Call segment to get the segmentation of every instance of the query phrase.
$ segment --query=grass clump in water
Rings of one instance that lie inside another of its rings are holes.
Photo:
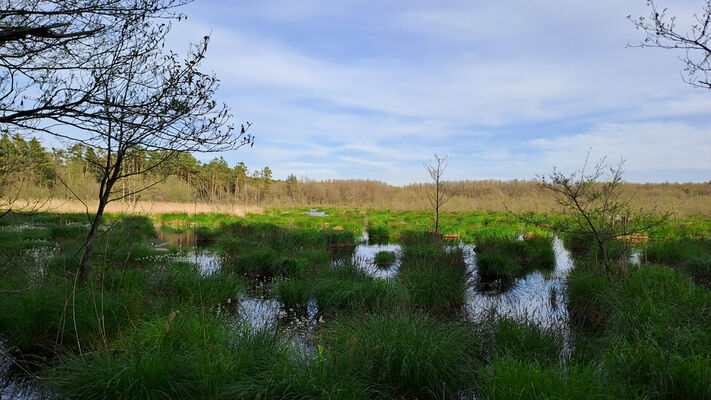
[[[477,259],[483,259],[483,263],[479,261],[480,267],[480,275],[492,279],[509,279],[515,276],[520,277],[534,270],[551,271],[555,265],[555,257],[552,247],[552,238],[536,236],[526,240],[521,240],[509,238],[498,238],[492,237],[481,239],[477,244]],[[510,260],[504,262],[504,257]]]
[[[697,282],[706,284],[711,287],[711,241],[707,240],[699,240],[683,239],[676,241],[657,241],[649,243],[647,250],[647,257],[650,262],[660,263],[679,268],[690,276]]]
[[[239,298],[240,294],[243,290],[243,284],[239,277],[221,271],[217,271],[207,275],[202,274],[198,266],[187,262],[174,262],[167,266],[159,274],[154,288],[172,305],[183,304],[212,307],[231,299]]]
[[[380,251],[375,254],[373,262],[378,267],[382,269],[387,269],[391,267],[397,260],[397,256],[395,252],[385,251]]]
[[[346,311],[363,310],[375,311],[382,309],[389,309],[400,306],[408,301],[408,292],[394,280],[386,280],[373,278],[356,266],[351,264],[346,264],[335,267],[316,278],[310,286],[309,293],[317,302],[321,310],[327,313],[334,313]]]
[[[252,331],[246,328],[235,332],[219,318],[188,309],[165,316],[158,316],[145,322],[116,341],[112,347],[118,349],[132,349],[121,351],[99,351],[79,356],[65,357],[53,371],[54,378],[50,384],[58,393],[69,398],[96,399],[154,399],[177,398],[193,399],[214,398],[230,398],[240,384],[285,361],[284,342],[278,335],[267,331]]]
[[[307,303],[309,299],[308,288],[307,282],[303,280],[283,280],[278,283],[276,289],[276,298],[283,304],[286,309],[298,309],[304,307]]]
[[[232,267],[235,272],[252,276],[260,276],[269,277],[273,276],[294,277],[302,275],[308,264],[305,259],[279,256],[273,248],[269,247],[261,247],[244,252],[236,258]]]
[[[374,225],[376,224],[369,224],[367,228],[368,241],[376,244],[379,243],[384,243],[388,241],[390,236],[388,229],[385,225],[380,224]]]
[[[519,271],[519,267],[512,258],[496,253],[484,253],[477,255],[477,264],[479,276],[483,281],[504,280],[509,280],[516,276]]]
[[[462,249],[454,248],[449,250],[431,243],[431,236],[425,235],[409,234],[402,249],[401,263],[398,273],[398,279],[410,294],[410,300],[414,304],[435,310],[453,310],[464,304],[466,300],[466,292],[471,282],[471,277],[464,263]]]

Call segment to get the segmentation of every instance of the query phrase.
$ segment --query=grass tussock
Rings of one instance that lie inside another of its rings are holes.
[[[450,398],[460,390],[466,389],[472,384],[474,360],[472,356],[473,340],[465,326],[455,322],[444,322],[420,313],[403,312],[392,314],[357,314],[348,319],[339,319],[329,324],[325,329],[323,339],[329,350],[339,362],[347,364],[352,372],[377,385],[384,391],[396,397],[437,398]]]
[[[462,249],[457,248],[445,248],[432,244],[432,238],[427,235],[419,235],[408,234],[402,248],[401,263],[398,273],[398,279],[409,292],[411,302],[415,305],[435,310],[455,310],[466,302],[466,292],[471,283],[471,277],[463,261]]]

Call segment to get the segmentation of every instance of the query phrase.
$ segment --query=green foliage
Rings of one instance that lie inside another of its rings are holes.
[[[567,278],[566,287],[567,296],[569,300],[568,305],[568,309],[571,320],[584,328],[594,331],[602,328],[607,321],[609,313],[611,297],[613,293],[613,289],[609,284],[606,277],[597,269],[593,265],[580,263],[569,274]]]
[[[143,323],[113,344],[116,348],[129,349],[133,351],[109,352],[95,352],[82,357],[72,356],[62,359],[58,366],[53,369],[53,378],[51,385],[58,393],[70,398],[99,399],[232,398],[230,394],[241,379],[259,374],[264,368],[268,369],[283,360],[282,349],[284,342],[276,335],[266,331],[240,331],[235,335],[222,320],[190,310],[185,310],[171,316],[158,316]]]
[[[268,277],[273,276],[294,277],[302,275],[308,264],[306,260],[300,258],[280,257],[274,249],[270,247],[261,247],[243,252],[235,261],[232,268],[236,272],[241,274],[265,276]]]
[[[619,398],[610,393],[603,380],[598,377],[595,366],[572,364],[565,370],[557,365],[547,365],[534,361],[516,359],[510,356],[494,359],[491,365],[481,369],[482,382],[479,387],[480,398],[493,399],[579,399],[583,400],[592,399],[614,399]]]
[[[389,268],[396,262],[397,258],[396,253],[388,251],[380,251],[375,254],[373,263],[380,268],[385,269]]]
[[[220,234],[219,230],[213,229],[206,227],[196,227],[194,231],[196,238],[197,243],[203,244],[215,242],[218,238]]]
[[[477,265],[480,278],[485,281],[489,281],[499,279],[504,280],[508,280],[516,276],[519,272],[520,268],[512,258],[498,253],[482,253],[477,255]]]
[[[509,318],[501,318],[488,322],[484,329],[494,342],[484,351],[493,351],[495,355],[502,357],[509,356],[519,360],[523,360],[540,363],[542,365],[557,365],[559,361],[561,352],[563,347],[562,343],[563,339],[561,335],[549,328],[544,328],[531,321],[519,321]]]
[[[221,271],[217,271],[208,275],[202,274],[198,266],[185,262],[173,262],[160,271],[155,282],[155,290],[171,304],[175,307],[183,305],[213,307],[228,300],[238,298],[243,289],[243,284],[237,276]]]
[[[294,310],[305,306],[309,299],[307,282],[303,280],[283,280],[278,283],[276,289],[276,298],[283,304],[285,308]]]
[[[711,241],[707,240],[701,240],[684,239],[676,241],[654,241],[649,244],[647,250],[647,257],[649,261],[668,265],[678,267],[694,278],[697,282],[711,283]]]
[[[78,341],[82,346],[91,348],[100,345],[102,338],[112,337],[120,332],[120,327],[126,325],[131,319],[140,317],[145,311],[146,305],[144,299],[146,275],[136,271],[123,271],[108,270],[100,271],[91,279],[90,284],[73,292],[72,277],[68,277],[52,275],[44,279],[41,283],[24,290],[0,296],[0,331],[7,340],[7,344],[27,354],[49,355],[53,350],[54,346],[59,345],[74,349]],[[19,279],[11,279],[5,278],[0,290],[21,288],[32,283]]]
[[[674,269],[655,265],[630,267],[627,280],[610,280],[587,260],[578,260],[566,279],[565,298],[571,320],[570,333],[539,326],[532,321],[496,318],[463,322],[457,308],[467,300],[470,281],[460,248],[443,246],[437,235],[404,231],[418,224],[420,212],[369,212],[368,220],[401,235],[401,264],[395,279],[377,279],[349,256],[342,260],[328,250],[328,243],[348,243],[363,226],[364,216],[330,209],[326,218],[288,214],[249,217],[220,229],[219,247],[224,259],[223,270],[204,276],[196,265],[173,260],[174,252],[159,252],[151,248],[152,224],[144,219],[109,216],[111,228],[99,236],[91,275],[86,286],[79,285],[72,301],[81,236],[61,233],[65,226],[71,231],[82,216],[13,216],[0,231],[0,250],[13,258],[0,268],[0,335],[25,366],[32,366],[59,397],[71,398],[303,399],[308,398],[451,398],[470,395],[485,398],[707,398],[711,355],[711,292],[678,272],[704,269],[707,241],[689,241],[678,246],[650,242],[650,259],[669,260]],[[244,291],[243,278],[233,272],[257,277],[270,297],[279,300],[286,309],[301,309],[313,298],[327,322],[317,322],[312,337],[284,336],[284,331],[271,327],[259,330],[234,325],[230,307],[216,307]],[[494,213],[477,213],[473,218],[465,214],[451,216],[453,224],[479,223],[481,249],[477,253],[481,275],[482,259],[510,254],[516,268],[512,276],[547,267],[534,261],[550,258],[550,239],[512,240],[514,236],[493,234],[514,230],[512,221]],[[41,243],[57,247],[41,261],[18,245]],[[344,234],[318,226],[325,221],[355,228]],[[203,224],[215,233],[221,221],[205,215]],[[308,351],[292,344],[307,341]],[[564,349],[571,350],[571,358],[560,357]],[[263,275],[284,277],[262,281]],[[84,356],[78,356],[77,336]],[[287,228],[301,224],[309,229]]]
[[[330,313],[358,310],[376,311],[382,309],[391,309],[399,306],[408,301],[408,293],[396,281],[377,279],[370,276],[354,265],[344,265],[332,269],[319,275],[310,286],[309,293],[316,301],[323,312]]]
[[[352,373],[361,375],[366,380],[382,386],[386,392],[393,393],[396,397],[439,398],[451,398],[460,390],[466,389],[472,384],[474,360],[472,356],[473,338],[469,336],[467,328],[459,323],[441,321],[420,313],[403,312],[399,313],[356,314],[347,319],[338,319],[326,325],[323,339],[332,355],[339,362],[347,364]]]
[[[469,287],[471,278],[463,261],[461,250],[456,248],[449,250],[429,244],[431,238],[426,235],[413,235],[408,238],[407,244],[403,244],[401,262],[397,277],[407,289],[410,294],[410,299],[413,304],[433,309],[451,310],[464,304],[466,297],[466,291]]]
[[[367,230],[368,238],[369,242],[378,243],[384,243],[388,241],[390,236],[388,229],[385,225],[380,225],[368,224]]]
[[[593,328],[592,333],[578,333],[576,340],[581,348],[596,348],[593,359],[597,356],[604,367],[602,371],[605,379],[629,397],[652,398],[710,398],[709,386],[698,382],[708,381],[711,364],[711,337],[707,334],[711,329],[711,292],[695,285],[688,279],[666,266],[650,265],[631,269],[627,281],[609,282],[591,268],[576,267],[569,276],[568,283],[571,317],[589,328]]]

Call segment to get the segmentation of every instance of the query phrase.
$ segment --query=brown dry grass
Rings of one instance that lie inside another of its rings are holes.
[[[262,207],[246,206],[238,204],[218,204],[196,203],[162,202],[142,201],[137,203],[121,202],[113,202],[108,205],[105,212],[110,213],[122,213],[144,215],[153,215],[169,213],[219,213],[232,215],[243,216],[249,213],[257,214],[262,212]],[[35,201],[19,200],[12,207],[19,210],[30,209],[34,211],[64,213],[82,213],[87,212],[94,213],[98,206],[98,202],[87,202],[86,205],[75,200],[52,199],[45,202],[39,203]]]

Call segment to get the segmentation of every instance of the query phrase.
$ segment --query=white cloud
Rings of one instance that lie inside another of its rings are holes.
[[[570,171],[580,168],[586,156],[588,149],[592,149],[591,160],[596,160],[605,155],[608,161],[614,163],[622,157],[625,161],[625,168],[633,179],[648,170],[686,171],[691,170],[704,170],[711,176],[711,126],[698,127],[683,123],[648,122],[646,123],[612,124],[603,124],[595,127],[586,132],[568,136],[536,139],[530,142],[532,148],[540,151],[541,157],[537,163],[542,168],[546,166],[557,166],[564,170]],[[681,175],[678,180],[686,180]]]
[[[407,184],[421,175],[411,171],[435,151],[459,156],[461,169],[451,168],[457,178],[530,177],[535,173],[549,171],[552,165],[576,168],[589,145],[599,154],[625,154],[631,175],[658,169],[681,171],[685,169],[709,169],[709,136],[711,96],[682,84],[679,75],[680,65],[672,52],[624,47],[643,38],[624,17],[649,14],[643,2],[623,4],[617,0],[603,0],[595,3],[546,0],[538,2],[457,1],[433,5],[427,2],[309,2],[304,6],[281,0],[249,3],[223,11],[251,23],[211,26],[214,11],[176,26],[173,39],[177,44],[212,31],[213,36],[206,64],[223,80],[221,95],[228,99],[241,118],[255,122],[253,129],[259,140],[254,148],[236,155],[250,163],[311,171],[315,177],[355,177],[382,174],[383,178]],[[318,41],[353,52],[352,57],[329,53],[328,46],[308,46],[288,35],[298,29],[324,31]],[[549,124],[571,123],[579,134],[551,136],[541,132]],[[699,6],[690,1],[674,2],[675,11],[682,14]],[[362,35],[379,37],[373,43],[358,41]],[[384,46],[377,51],[367,48],[372,43]],[[365,167],[359,172],[351,168],[355,162]],[[315,165],[298,164],[311,157]],[[399,51],[408,46],[419,51]],[[537,159],[530,159],[532,153],[543,155]],[[678,121],[693,120],[698,126]],[[500,131],[514,132],[504,138]]]

